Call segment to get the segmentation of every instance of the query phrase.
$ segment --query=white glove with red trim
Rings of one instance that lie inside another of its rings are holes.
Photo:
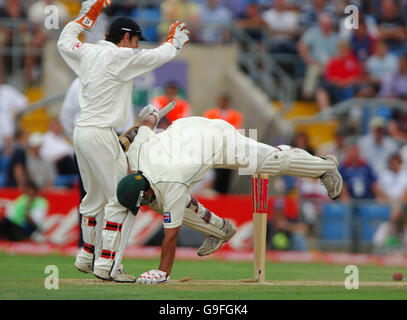
[[[189,30],[186,29],[186,24],[179,21],[177,21],[169,27],[169,35],[166,40],[166,42],[168,42],[174,45],[177,49],[181,49],[184,45],[184,44],[189,42]]]
[[[140,275],[138,279],[137,278],[137,283],[142,284],[153,284],[164,283],[168,281],[170,277],[169,278],[169,274],[167,277],[167,273],[159,270],[150,270]]]
[[[103,9],[104,8],[111,5],[112,1],[113,0],[87,0],[82,3],[82,7],[77,19],[75,21],[81,25],[89,31],[92,31],[92,27],[93,27],[98,17],[101,13]]]

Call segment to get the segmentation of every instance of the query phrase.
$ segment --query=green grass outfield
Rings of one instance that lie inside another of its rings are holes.
[[[279,263],[268,263],[266,278],[269,282],[264,285],[243,282],[240,280],[250,278],[253,273],[253,263],[221,261],[211,259],[200,261],[176,261],[170,283],[159,285],[120,284],[98,280],[93,277],[76,271],[73,266],[74,258],[56,255],[48,256],[14,256],[0,253],[0,299],[99,299],[176,300],[180,299],[193,300],[236,300],[243,299],[247,300],[316,299],[407,299],[407,281],[393,282],[392,275],[394,271],[400,271],[407,275],[407,271],[396,267],[381,267],[366,265],[359,267],[359,290],[349,290],[344,287],[345,273],[345,266],[317,264]],[[127,272],[137,274],[158,267],[158,259],[150,260],[125,259],[124,262]],[[44,271],[47,265],[56,265],[59,270],[59,290],[46,290],[44,284],[46,275]],[[193,277],[191,281],[183,282],[175,281],[187,277]]]

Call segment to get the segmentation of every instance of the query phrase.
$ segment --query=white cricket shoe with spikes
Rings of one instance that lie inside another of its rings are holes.
[[[343,184],[343,180],[337,168],[334,170],[327,171],[323,176],[322,174],[321,179],[320,177],[322,183],[325,187],[328,193],[329,198],[333,200],[336,200],[340,195],[342,190]],[[338,166],[338,162],[337,158],[333,155],[328,155],[321,157],[327,160],[331,160],[335,162],[337,167]]]
[[[203,256],[211,254],[218,250],[224,242],[226,242],[231,239],[234,235],[236,233],[237,229],[229,220],[224,219],[224,226],[220,229],[226,233],[226,234],[225,238],[221,239],[213,236],[206,236],[204,240],[204,241],[200,247],[197,252],[198,256]]]

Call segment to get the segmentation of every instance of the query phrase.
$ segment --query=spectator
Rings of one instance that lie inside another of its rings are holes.
[[[220,119],[224,120],[232,125],[237,129],[242,128],[243,120],[243,115],[238,111],[231,108],[230,105],[231,98],[229,94],[225,93],[221,93],[218,97],[218,102],[216,107],[208,110],[204,112],[203,116],[209,119]]]
[[[374,50],[375,40],[368,32],[367,26],[365,20],[361,20],[359,24],[359,28],[355,30],[352,34],[350,38],[351,47],[354,54],[358,59],[359,61],[363,63],[372,55]]]
[[[15,135],[15,141],[13,150],[7,171],[7,176],[5,185],[8,187],[17,187],[22,188],[27,179],[26,158],[26,150],[28,135],[25,131],[17,131]]]
[[[202,24],[200,28],[199,37],[200,41],[204,43],[221,43],[230,40],[230,32],[227,27],[232,23],[232,15],[230,11],[218,3],[218,0],[206,0],[202,6],[200,12],[200,20]]]
[[[334,29],[333,22],[331,16],[325,13],[323,13],[318,16],[318,25],[307,30],[301,38],[298,44],[298,51],[306,66],[306,71],[303,89],[303,95],[308,98],[313,97],[316,87],[325,65],[332,56],[334,56],[337,51],[338,36]]]
[[[5,239],[11,241],[20,241],[29,238],[35,231],[40,230],[42,222],[48,210],[48,201],[44,198],[38,195],[38,190],[36,185],[31,181],[27,181],[24,185],[23,194],[16,199],[13,204],[13,209],[10,217],[7,217],[0,221],[0,239]]]
[[[242,15],[248,4],[246,4],[246,1],[238,0],[219,0],[219,4],[223,6],[229,10],[234,18],[236,18]],[[257,3],[260,4],[261,0]],[[254,2],[249,2],[249,4],[252,3]],[[248,0],[251,1],[253,0]]]
[[[308,29],[317,25],[318,16],[322,13],[326,13],[333,17],[335,16],[335,9],[331,2],[327,0],[312,0],[306,2],[302,7],[299,19],[299,24],[302,29]]]
[[[402,144],[407,144],[407,112],[403,110],[395,109],[393,113],[392,119],[390,119],[388,126],[388,131],[390,136],[398,142]]]
[[[165,118],[160,121],[160,127],[165,129],[169,125],[174,121],[180,118],[190,116],[191,114],[191,109],[189,104],[186,100],[182,99],[179,95],[179,88],[177,83],[173,81],[167,83],[165,87],[165,91],[164,95],[158,96],[153,99],[152,104],[156,106],[157,108],[161,109],[165,107],[168,103],[172,102],[176,102],[176,107],[167,114]]]
[[[295,12],[291,11],[287,8],[286,0],[274,0],[273,7],[262,14],[263,19],[268,27],[268,30],[270,34],[269,49],[271,52],[278,53],[296,53],[296,49],[295,40],[298,35],[298,16]]]
[[[324,110],[328,108],[332,105],[341,101],[352,97],[356,93],[358,84],[359,84],[362,77],[362,66],[350,49],[348,41],[340,41],[338,45],[338,54],[329,60],[326,66],[324,74],[325,81],[318,89],[316,95],[317,102],[321,110]]]
[[[383,118],[379,117],[373,117],[370,122],[370,131],[368,135],[363,136],[358,139],[358,145],[360,149],[361,155],[371,164],[374,169],[376,173],[378,173],[386,168],[388,161],[389,156],[394,153],[398,150],[397,144],[393,139],[386,135],[386,122]]]
[[[380,5],[380,1],[382,0],[360,0],[358,1],[360,10],[364,13],[372,16],[380,14],[379,13]]]
[[[177,20],[187,23],[191,41],[196,40],[197,36],[197,31],[198,25],[200,18],[200,9],[198,4],[194,2],[186,0],[167,0],[162,2],[160,8],[162,17],[161,22],[159,26],[160,34],[166,37],[168,34],[168,30],[170,25]]]
[[[402,170],[402,160],[401,156],[397,153],[390,155],[388,162],[388,167],[384,170],[379,172],[378,177],[378,184],[382,194],[383,194],[385,200],[387,200],[389,204],[394,205],[403,203],[407,201],[407,172],[404,170]]]
[[[345,129],[341,128],[339,128],[335,133],[335,137],[334,141],[321,145],[321,146],[317,151],[317,153],[321,155],[334,154],[337,158],[340,164],[342,162],[345,156],[346,150],[346,144],[347,134]]]
[[[403,98],[403,99],[407,98],[407,56],[405,55],[399,57],[398,64],[398,71],[395,73],[385,78],[383,81],[381,89],[378,96],[385,98]]]
[[[294,135],[293,140],[291,145],[294,147],[303,149],[304,150],[311,154],[315,154],[313,149],[310,145],[308,135],[304,132],[299,131],[301,132],[296,132]]]
[[[298,220],[298,217],[293,217],[292,211],[294,210],[290,207],[294,206],[287,197],[277,197],[271,202],[272,214],[271,220],[268,224],[267,236],[270,249],[275,250],[279,250],[304,251],[308,251],[308,242],[306,236],[308,230],[308,226]],[[298,211],[295,207],[294,211]]]
[[[41,189],[48,189],[52,187],[55,179],[56,174],[54,164],[44,159],[40,155],[40,150],[43,140],[43,136],[40,132],[35,132],[30,135],[28,142],[28,147],[26,155],[27,167],[27,171],[29,176],[34,183]]]
[[[16,113],[22,111],[27,105],[27,98],[21,93],[12,86],[7,84],[0,84],[0,143],[1,147],[4,143],[4,139],[13,139],[15,132],[15,117]]]
[[[348,15],[344,15],[341,19],[339,23],[339,34],[340,38],[346,40],[350,40],[355,34],[360,33],[360,29],[363,28],[363,32],[369,37],[375,39],[379,38],[379,32],[377,24],[375,19],[371,15],[367,15],[364,11],[359,11],[359,24],[357,29],[351,29],[346,26],[345,21],[348,17]]]
[[[343,178],[343,188],[341,197],[344,201],[348,201],[350,199],[369,199],[380,198],[381,196],[377,181],[377,177],[372,168],[360,154],[358,144],[353,143],[348,146],[346,155],[343,161],[339,167],[339,170]]]
[[[202,115],[209,119],[222,119],[233,125],[237,129],[241,129],[243,121],[243,117],[240,112],[235,110],[230,107],[230,96],[225,93],[221,93],[218,97],[218,103],[216,107],[208,110]],[[232,170],[219,168],[218,169],[214,169],[215,173],[214,190],[220,193],[228,193],[230,185]]]
[[[384,41],[379,41],[376,45],[373,55],[367,59],[366,64],[367,79],[368,83],[374,87],[376,92],[378,92],[381,84],[384,79],[388,77],[397,72],[398,66],[398,62],[397,57],[388,51],[388,47]]]
[[[262,17],[259,5],[255,2],[251,2],[246,6],[245,11],[242,17],[237,22],[240,28],[244,29],[254,40],[261,42],[264,37],[263,28],[265,27],[265,23]]]
[[[381,10],[377,20],[379,31],[380,38],[384,40],[388,45],[391,51],[395,51],[400,52],[404,47],[404,43],[406,39],[407,35],[406,30],[406,19],[401,13],[399,5],[393,0],[381,0]]]
[[[40,150],[40,154],[42,158],[54,164],[59,175],[68,175],[77,174],[74,168],[73,157],[73,148],[71,144],[67,141],[63,133],[63,129],[60,123],[56,118],[50,121],[49,131],[44,134],[43,139],[42,145]]]

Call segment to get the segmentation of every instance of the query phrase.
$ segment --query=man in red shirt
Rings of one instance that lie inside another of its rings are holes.
[[[321,109],[322,110],[326,109],[333,104],[352,97],[356,91],[356,86],[360,83],[362,76],[362,66],[361,64],[351,50],[348,42],[342,40],[338,45],[338,54],[331,58],[328,62],[325,68],[324,77],[319,89],[317,90],[316,95],[317,102]]]
[[[209,119],[221,119],[226,121],[232,125],[237,129],[241,129],[243,121],[243,117],[240,112],[230,108],[230,96],[226,93],[221,93],[218,97],[218,103],[217,107],[208,110],[204,112],[203,116]]]
[[[162,119],[158,127],[165,129],[174,121],[180,118],[186,117],[191,115],[191,109],[189,103],[178,96],[179,89],[176,82],[170,81],[172,82],[168,82],[165,88],[165,94],[160,96],[155,97],[152,102],[152,104],[161,110],[164,107],[171,102],[176,102],[176,107],[166,114],[165,118]]]

